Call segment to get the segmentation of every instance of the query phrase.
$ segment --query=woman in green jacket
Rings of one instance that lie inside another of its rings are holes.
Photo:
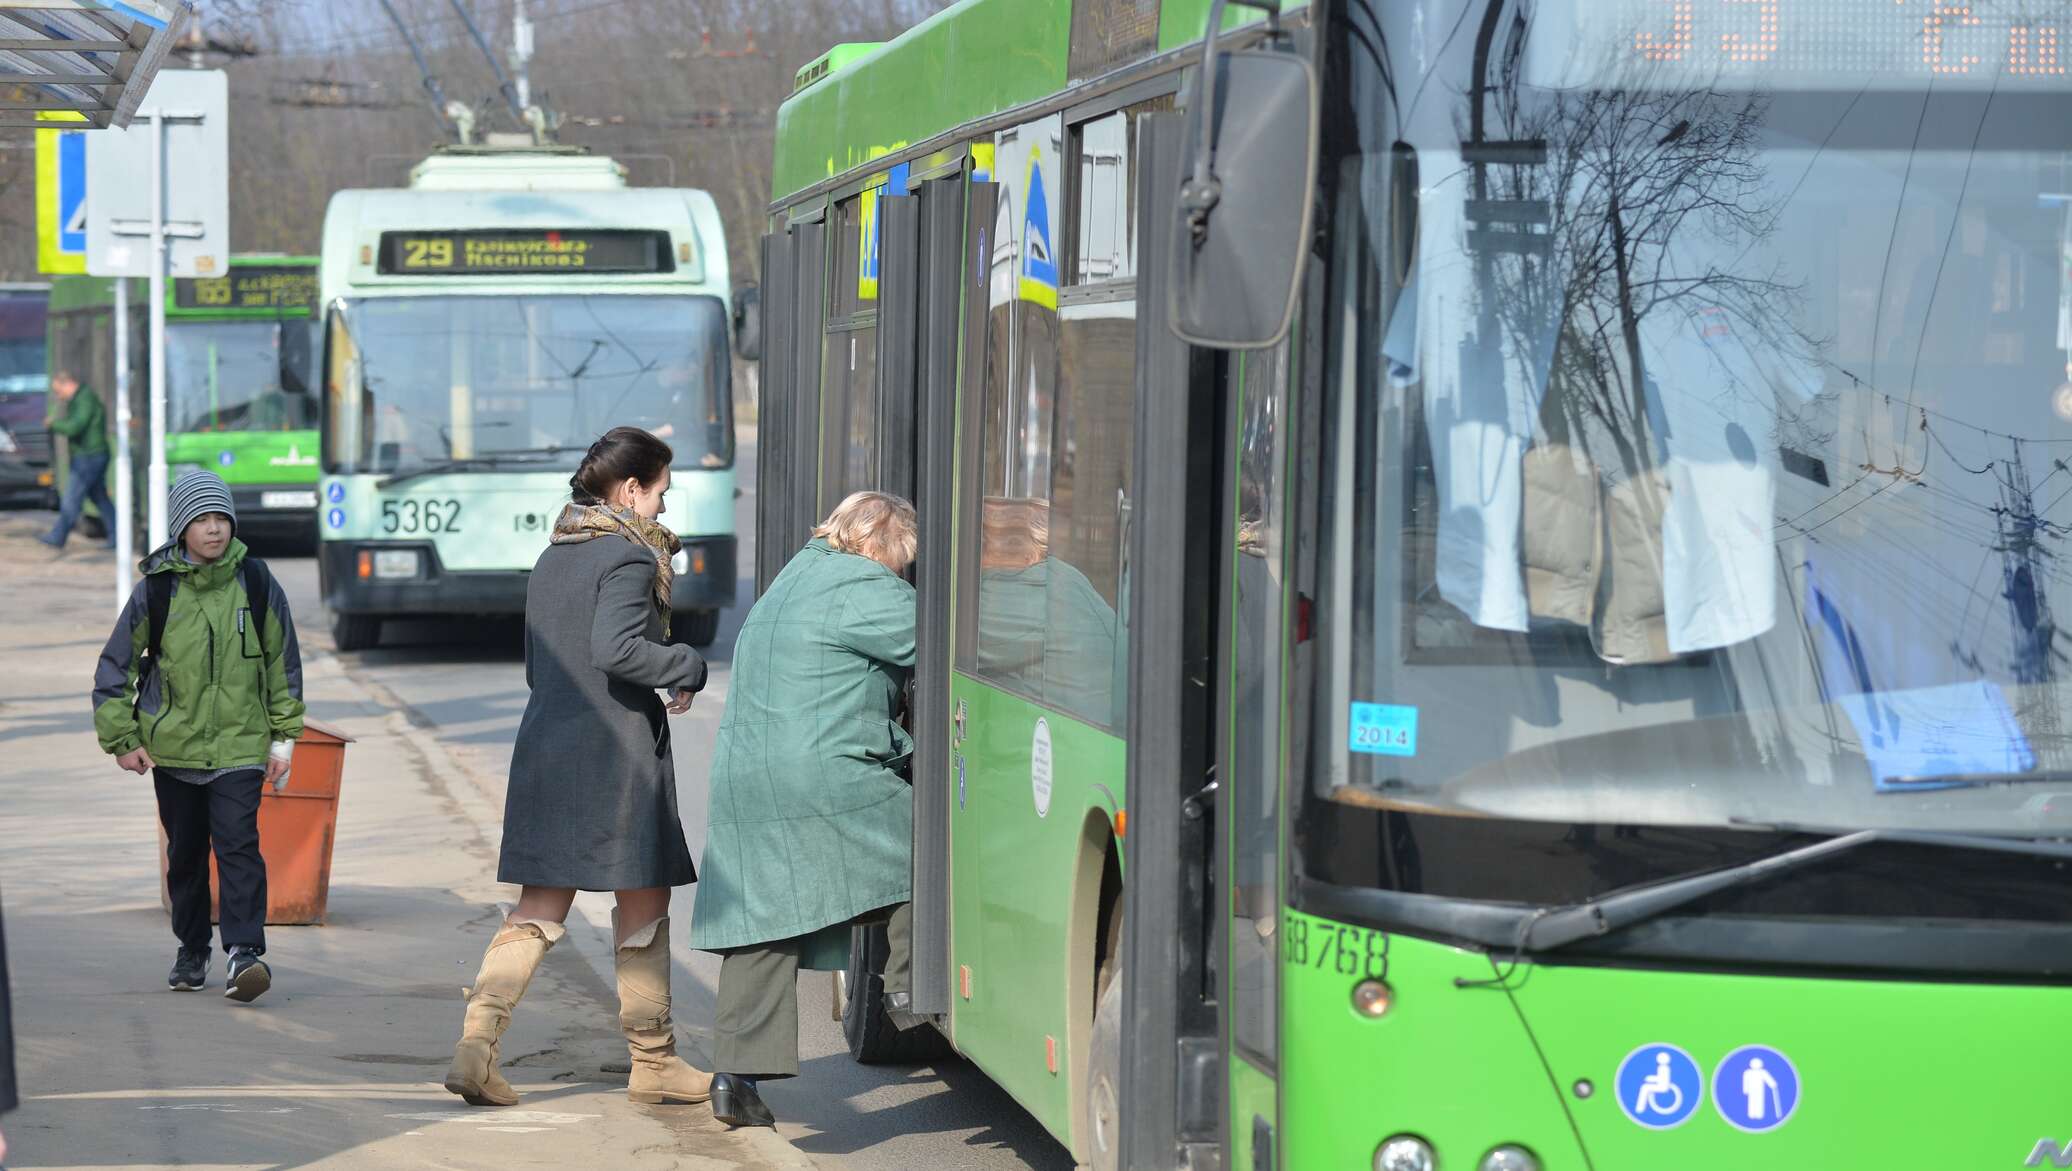
[[[182,992],[205,987],[211,952],[210,850],[213,843],[220,878],[221,940],[229,958],[225,997],[248,1003],[270,987],[271,969],[260,957],[265,950],[266,871],[259,850],[257,819],[262,784],[284,785],[304,715],[299,648],[285,593],[235,535],[236,515],[228,488],[215,473],[195,470],[180,478],[169,494],[170,531],[177,535],[143,560],[143,575],[101,653],[94,689],[95,725],[101,747],[127,772],[153,775],[160,815],[168,840],[167,882],[179,950],[167,985]]]
[[[911,883],[912,794],[903,774],[913,743],[894,718],[915,653],[915,589],[900,576],[917,555],[914,506],[895,495],[862,491],[844,501],[755,602],[736,641],[728,698],[718,732],[709,788],[708,832],[694,912],[692,946],[723,954],[715,1014],[712,1113],[731,1126],[775,1124],[756,1088],[757,1080],[797,1075],[797,975],[802,959],[820,952],[823,932],[847,933],[850,923],[890,916],[893,956],[887,991],[898,991]]]

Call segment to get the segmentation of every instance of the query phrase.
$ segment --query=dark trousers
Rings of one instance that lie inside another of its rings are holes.
[[[79,520],[85,503],[90,500],[96,505],[111,544],[116,530],[115,507],[107,492],[105,481],[111,457],[107,452],[74,456],[71,461],[68,480],[56,522],[46,539],[61,547]]]
[[[724,951],[716,996],[713,1061],[716,1071],[766,1079],[796,1077],[799,1068],[797,979],[802,941],[795,938]],[[889,949],[882,983],[886,992],[909,991],[912,919],[910,903],[892,909],[886,922]],[[886,912],[880,911],[864,918],[871,922]],[[865,995],[862,989],[850,988],[850,995]]]
[[[267,877],[260,851],[257,819],[264,771],[256,769],[224,775],[205,785],[190,784],[156,771],[154,778],[160,817],[168,838],[167,879],[174,931],[182,947],[207,950],[211,942],[211,910],[209,860],[212,843],[217,863],[221,936],[224,951],[241,946],[264,952],[264,920],[267,901]]]

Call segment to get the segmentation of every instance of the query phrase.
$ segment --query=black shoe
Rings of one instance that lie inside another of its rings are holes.
[[[191,948],[181,947],[178,952],[167,982],[170,989],[180,991],[200,990],[206,986],[211,954],[208,948]]]
[[[253,951],[240,948],[233,952],[230,959],[225,991],[226,998],[243,1003],[251,1002],[270,988],[271,974],[269,966]]]
[[[736,1075],[720,1073],[714,1076],[710,1089],[712,1114],[715,1119],[733,1127],[775,1127],[775,1118],[752,1083]]]

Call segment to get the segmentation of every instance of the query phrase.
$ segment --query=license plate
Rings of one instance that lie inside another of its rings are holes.
[[[261,506],[266,509],[314,509],[317,504],[317,493],[313,491],[269,491],[261,493]]]
[[[374,552],[373,564],[374,576],[378,578],[412,578],[418,575],[421,554],[414,550],[384,550]]]

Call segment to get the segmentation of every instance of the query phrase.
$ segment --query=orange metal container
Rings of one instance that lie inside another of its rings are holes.
[[[345,748],[353,738],[316,720],[306,718],[304,735],[296,744],[288,786],[278,793],[263,785],[258,817],[260,848],[267,872],[268,902],[265,919],[267,925],[321,925],[326,919],[329,883]],[[170,912],[170,897],[165,882],[167,840],[162,825],[159,831],[162,905]],[[213,850],[209,859],[212,919],[217,921],[218,876]]]

